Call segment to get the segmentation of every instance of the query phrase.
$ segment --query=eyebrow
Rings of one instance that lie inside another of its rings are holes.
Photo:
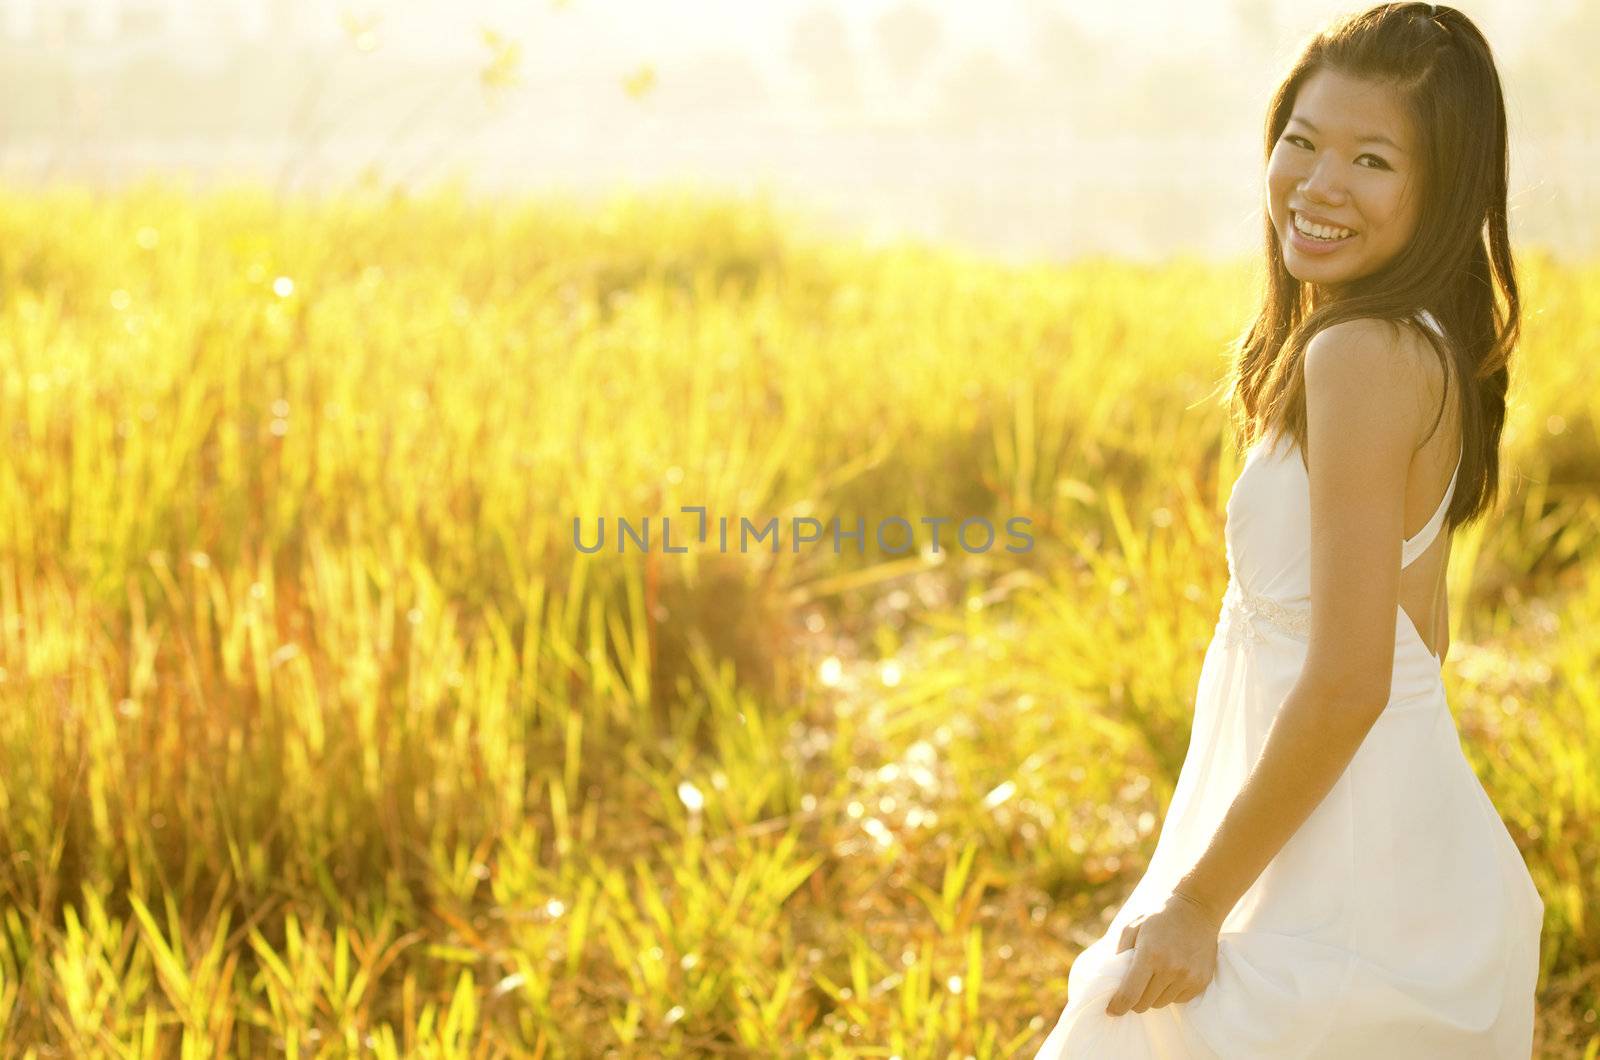
[[[1408,154],[1405,150],[1386,137],[1378,134],[1369,134],[1360,138],[1359,142],[1363,143],[1372,142],[1383,144],[1402,154]],[[1321,133],[1315,125],[1302,117],[1295,115],[1288,120],[1299,122],[1315,133]]]

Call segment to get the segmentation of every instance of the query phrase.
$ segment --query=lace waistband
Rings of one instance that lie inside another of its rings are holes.
[[[1263,595],[1251,592],[1235,581],[1231,581],[1224,595],[1221,616],[1227,623],[1231,640],[1241,636],[1250,642],[1260,640],[1263,635],[1262,623],[1267,624],[1297,639],[1308,640],[1311,628],[1311,613],[1309,607],[1291,607]]]

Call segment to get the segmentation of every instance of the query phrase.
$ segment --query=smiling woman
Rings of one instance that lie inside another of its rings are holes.
[[[1503,99],[1489,48],[1472,22],[1453,8],[1401,2],[1340,20],[1311,40],[1271,102],[1267,126],[1267,288],[1262,309],[1238,348],[1233,378],[1234,410],[1250,449],[1225,508],[1228,587],[1199,679],[1190,744],[1148,869],[1103,934],[1072,963],[1065,1009],[1037,1055],[1044,1060],[1300,1060],[1530,1057],[1543,902],[1511,837],[1464,756],[1441,678],[1442,581],[1452,531],[1491,505],[1519,305],[1506,225],[1507,142]],[[1507,303],[1502,315],[1492,299],[1496,279]]]
[[[1336,293],[1343,278],[1373,273],[1382,262],[1392,259],[1415,232],[1418,216],[1418,184],[1411,145],[1417,140],[1398,87],[1357,77],[1327,67],[1312,74],[1300,88],[1287,127],[1272,150],[1266,173],[1272,223],[1283,236],[1283,258],[1298,279]]]

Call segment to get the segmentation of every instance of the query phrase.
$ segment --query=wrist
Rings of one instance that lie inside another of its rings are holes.
[[[1201,898],[1178,887],[1174,887],[1171,892],[1172,898],[1190,905],[1194,908],[1209,922],[1220,931],[1222,924],[1226,917],[1226,912]]]

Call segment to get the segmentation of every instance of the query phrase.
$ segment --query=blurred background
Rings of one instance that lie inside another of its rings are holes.
[[[567,187],[584,194],[673,180],[740,194],[764,187],[870,238],[909,234],[970,245],[1000,256],[1061,258],[1095,250],[1148,260],[1177,251],[1217,257],[1257,250],[1261,127],[1270,90],[1303,36],[1343,6],[1321,0],[1161,0],[1129,5],[1036,0],[900,0],[646,3],[612,0],[399,0],[384,4],[305,0],[0,0],[0,178],[123,181],[152,171],[185,173],[203,185],[235,174],[263,178],[282,190],[332,187],[380,166],[384,180],[410,184],[458,174],[476,189]],[[1586,0],[1485,0],[1465,6],[1497,49],[1513,138],[1512,235],[1567,255],[1587,253],[1596,240],[1597,182],[1586,178],[1600,162],[1600,6]]]

